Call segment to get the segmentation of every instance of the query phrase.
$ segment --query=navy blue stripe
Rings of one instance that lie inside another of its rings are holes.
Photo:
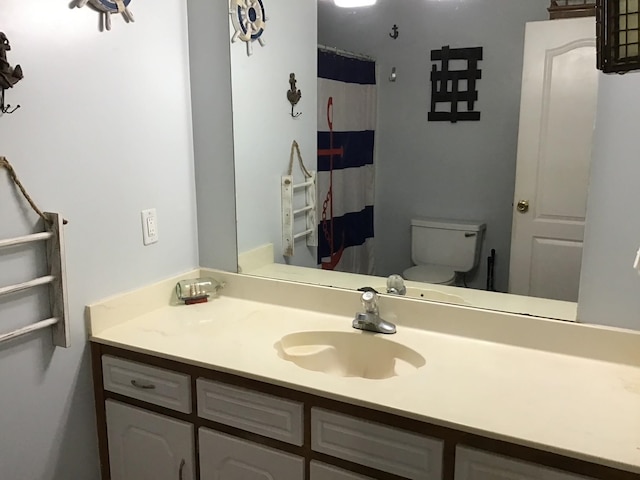
[[[372,85],[376,85],[375,62],[347,57],[322,50],[318,50],[318,77],[348,83],[352,83]]]
[[[366,165],[372,165],[374,162],[374,151],[375,131],[361,131],[359,132],[333,132],[333,149],[342,147],[344,151],[342,157],[337,154],[333,154],[333,170],[358,167]],[[328,150],[330,147],[330,132],[318,132],[318,150]],[[322,156],[318,155],[318,160],[317,171],[330,171],[330,158],[327,156]]]
[[[337,252],[341,247],[345,248],[362,245],[364,244],[367,238],[373,238],[374,234],[373,218],[374,206],[366,206],[362,211],[348,213],[343,216],[334,218],[333,221],[334,235],[334,248]],[[318,264],[322,263],[322,258],[330,257],[330,249],[329,242],[325,236],[325,230],[321,221],[318,232],[319,239],[318,254]],[[331,232],[331,221],[327,220],[326,232]]]

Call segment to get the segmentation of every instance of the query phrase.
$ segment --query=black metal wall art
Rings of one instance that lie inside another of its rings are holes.
[[[598,0],[596,8],[597,48],[597,60],[598,68],[606,73],[622,73],[640,69],[640,42],[639,33],[640,5],[637,0]]]
[[[478,99],[477,81],[482,78],[482,72],[477,63],[483,59],[483,47],[452,49],[448,46],[444,46],[441,50],[432,50],[431,55],[431,62],[441,62],[439,70],[437,65],[432,65],[431,78],[432,87],[431,104],[431,110],[428,116],[428,121],[449,121],[453,123],[460,121],[480,121],[480,111],[474,111],[475,103]],[[466,68],[460,69],[452,68],[451,61],[462,61]],[[449,104],[449,108],[446,112],[437,104]]]

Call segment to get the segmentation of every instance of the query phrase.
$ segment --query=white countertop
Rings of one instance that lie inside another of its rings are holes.
[[[470,288],[430,284],[406,280],[405,285],[409,288],[440,292],[446,294],[460,297],[465,300],[467,304],[480,308],[511,313],[531,315],[544,318],[551,318],[569,321],[576,321],[577,315],[577,303],[550,299],[488,291]],[[270,263],[255,268],[244,273],[261,277],[308,283],[310,284],[331,286],[356,290],[363,287],[372,287],[383,293],[386,287],[386,277],[357,274],[274,263]]]
[[[150,298],[131,294],[125,300],[115,299],[89,307],[93,341],[252,378],[315,394],[489,437],[549,451],[640,474],[640,363],[635,355],[631,361],[621,363],[497,342],[439,332],[398,322],[398,333],[387,338],[418,351],[426,358],[426,365],[414,373],[382,380],[337,377],[303,369],[278,357],[273,344],[291,332],[324,330],[351,332],[351,314],[339,315],[277,305],[224,295],[206,304],[187,306],[161,306],[146,313],[119,314],[136,298]],[[548,322],[539,326],[543,329],[556,328],[560,338],[569,327],[569,337],[584,342],[597,342],[600,331],[577,325]],[[476,314],[472,310],[413,301],[421,310],[432,308],[435,316],[448,312],[451,321]],[[601,329],[604,342],[619,336],[632,356],[638,338],[635,334]],[[254,279],[246,282],[270,282],[272,289],[274,280]],[[330,295],[323,289],[317,296]]]

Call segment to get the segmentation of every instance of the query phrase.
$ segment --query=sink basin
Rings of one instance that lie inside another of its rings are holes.
[[[471,305],[466,300],[459,296],[442,292],[435,290],[411,287],[407,287],[406,297],[413,298],[419,298],[431,301],[439,302],[462,305]],[[386,293],[386,286],[381,287],[373,287],[378,291],[382,293]]]
[[[285,336],[274,345],[280,358],[293,363],[302,368],[341,377],[357,377],[369,379],[383,379],[410,374],[425,365],[425,359],[417,352],[403,345],[367,332],[348,332],[314,331],[293,333]]]

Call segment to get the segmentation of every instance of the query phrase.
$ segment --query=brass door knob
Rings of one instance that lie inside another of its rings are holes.
[[[528,212],[529,208],[529,201],[527,200],[522,200],[518,202],[517,207],[518,212],[523,213],[524,213]]]

